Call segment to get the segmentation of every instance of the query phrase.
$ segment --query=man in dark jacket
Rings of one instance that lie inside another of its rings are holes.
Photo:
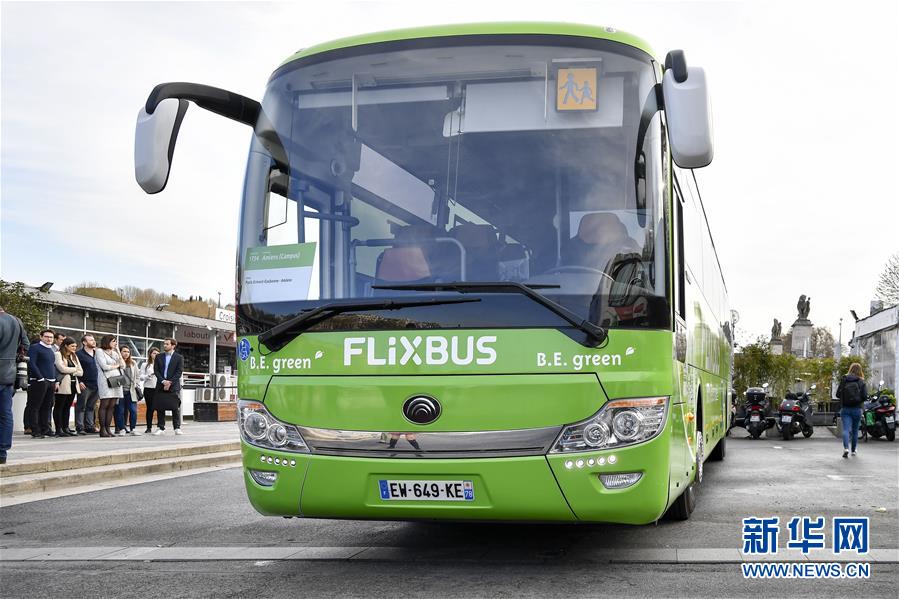
[[[97,433],[94,427],[95,422],[94,409],[98,396],[98,374],[94,354],[96,346],[96,341],[93,335],[87,334],[81,338],[82,346],[76,353],[84,372],[79,384],[79,391],[75,409],[75,416],[76,434],[84,435]]]
[[[12,443],[13,419],[12,402],[16,377],[16,360],[19,350],[24,346],[28,346],[28,339],[21,321],[16,317],[7,313],[0,306],[0,464],[5,464],[7,460],[7,452],[11,449]]]
[[[54,334],[52,330],[46,329],[41,332],[40,340],[32,344],[28,350],[29,364],[28,362],[29,385],[25,410],[26,416],[32,427],[32,438],[43,438],[50,434],[50,420],[55,392],[58,388],[56,381],[55,356],[52,346],[54,339]]]
[[[173,426],[177,435],[183,434],[181,427],[180,401],[181,379],[183,372],[183,357],[175,351],[177,343],[174,339],[168,338],[163,341],[163,352],[154,360],[154,371],[157,381],[156,393],[154,399],[157,413],[158,429],[152,435],[160,435],[164,433],[165,427],[165,411],[169,408],[172,412]]]
[[[843,444],[843,458],[849,458],[850,442],[851,440],[851,454],[854,458],[857,454],[856,448],[864,403],[867,399],[867,392],[862,369],[860,363],[853,363],[850,367],[848,373],[841,378],[836,394],[841,402],[840,419],[841,417]]]

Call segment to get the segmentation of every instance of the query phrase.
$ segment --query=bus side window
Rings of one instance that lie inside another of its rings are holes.
[[[675,259],[675,313],[682,318],[686,318],[685,266],[684,243],[684,201],[678,179],[674,175],[675,201],[675,226],[676,236]]]

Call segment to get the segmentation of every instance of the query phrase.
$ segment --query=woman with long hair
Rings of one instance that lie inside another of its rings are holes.
[[[867,400],[867,392],[861,365],[857,363],[852,363],[846,375],[842,377],[837,390],[836,395],[841,402],[840,418],[841,418],[843,446],[842,458],[849,458],[850,450],[853,457],[857,456],[857,448],[858,436],[864,402]]]
[[[117,401],[123,398],[124,368],[125,364],[118,350],[118,344],[116,335],[103,335],[100,345],[101,351],[95,352],[95,357],[98,373],[98,396],[100,400],[99,415],[101,437],[114,437],[109,427],[114,423],[114,412]]]
[[[53,410],[53,419],[55,430],[55,436],[60,437],[75,436],[76,432],[69,429],[70,409],[74,399],[79,390],[80,377],[84,374],[79,359],[76,354],[77,346],[75,339],[69,337],[65,337],[55,355],[55,365],[57,372],[58,389],[55,394]]]
[[[146,410],[146,434],[152,433],[153,414],[155,410],[154,401],[153,402],[156,389],[157,381],[154,371],[154,361],[161,351],[155,346],[149,349],[148,354],[148,358],[140,368],[139,378],[144,397]]]
[[[121,436],[128,434],[138,436],[143,434],[136,430],[137,422],[137,403],[138,399],[137,390],[139,379],[137,364],[132,358],[131,350],[129,346],[124,346],[119,350],[124,364],[122,371],[125,377],[125,383],[123,387],[123,397],[118,402],[115,410],[116,430],[115,434]]]

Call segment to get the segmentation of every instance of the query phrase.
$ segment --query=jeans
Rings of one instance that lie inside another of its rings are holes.
[[[8,451],[12,445],[13,420],[12,403],[15,388],[11,385],[0,385],[0,458],[6,459]]]
[[[124,391],[124,397],[118,400],[115,409],[115,419],[116,433],[120,430],[125,429],[132,431],[137,427],[137,408],[136,404],[132,402],[130,391]],[[126,424],[126,416],[128,421]]]
[[[851,437],[851,451],[856,451],[859,430],[862,414],[862,407],[856,407],[852,408],[848,407],[843,407],[840,412],[842,427],[843,445],[846,450],[850,450],[850,435]]]
[[[78,393],[75,409],[75,426],[77,431],[89,430],[93,430],[95,421],[94,416],[94,408],[98,398],[98,389],[85,386],[84,390]]]
[[[50,434],[51,429],[51,418],[54,399],[55,381],[40,381],[33,378],[29,384],[27,399],[25,410],[30,422],[33,436]]]

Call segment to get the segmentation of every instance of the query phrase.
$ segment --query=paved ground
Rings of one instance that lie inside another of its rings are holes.
[[[899,547],[899,479],[899,443],[871,442],[862,446],[858,459],[841,460],[840,443],[822,427],[813,438],[790,441],[744,439],[740,428],[729,442],[727,461],[708,465],[696,512],[690,521],[641,527],[606,525],[548,525],[369,522],[264,518],[255,513],[246,500],[239,468],[0,508],[0,555],[4,597],[30,596],[36,580],[48,590],[78,588],[84,596],[148,596],[165,589],[167,596],[249,596],[265,586],[267,596],[355,596],[382,595],[427,596],[590,596],[614,594],[625,596],[851,596],[894,596],[899,584],[899,563],[873,563],[868,581],[745,581],[740,571],[741,517],[779,515],[784,522],[794,515],[865,515],[871,517],[872,545],[882,550]],[[897,560],[893,552],[880,552],[876,558]],[[134,561],[99,561],[117,555]],[[111,587],[110,580],[126,580],[130,583]],[[41,561],[55,558],[82,561]]]
[[[136,449],[144,449],[182,444],[209,443],[221,441],[239,441],[239,433],[235,422],[208,423],[185,420],[182,426],[185,434],[176,436],[169,421],[164,434],[159,436],[150,435],[101,438],[97,435],[60,438],[35,439],[20,432],[13,436],[13,448],[9,451],[8,464],[41,460],[78,457],[84,455],[94,455],[98,453]],[[138,430],[142,433],[144,429],[142,425]]]

